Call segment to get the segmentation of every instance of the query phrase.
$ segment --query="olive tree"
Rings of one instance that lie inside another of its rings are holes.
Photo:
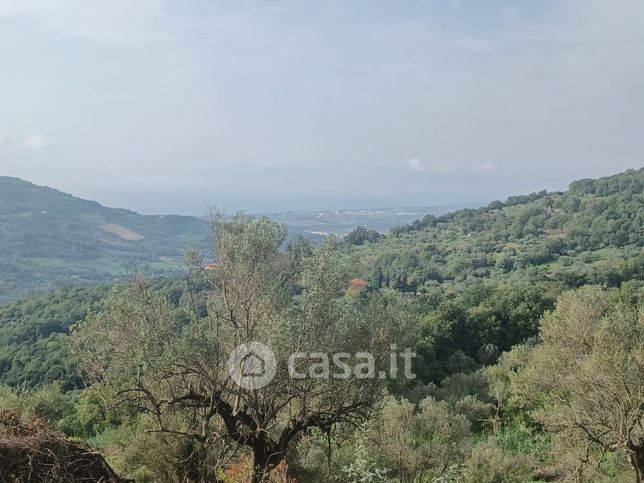
[[[401,482],[429,481],[445,474],[449,467],[465,459],[470,449],[470,425],[465,416],[452,412],[447,401],[437,401],[430,396],[416,405],[404,399],[399,401],[389,396],[378,420],[374,421],[372,439],[374,453],[378,454],[385,465],[397,473],[397,480]]]
[[[316,249],[300,241],[282,250],[287,230],[266,218],[252,218],[242,214],[229,218],[214,214],[211,221],[216,261],[205,270],[195,270],[189,281],[203,275],[208,291],[190,290],[180,311],[140,282],[126,293],[112,296],[73,333],[73,345],[87,374],[98,383],[111,388],[115,403],[133,406],[153,420],[155,430],[202,447],[227,445],[229,456],[242,449],[251,452],[253,464],[252,482],[262,481],[284,459],[296,437],[311,427],[329,431],[336,423],[360,423],[368,417],[381,396],[385,380],[382,376],[403,376],[402,370],[390,375],[391,346],[409,323],[401,301],[391,293],[365,294],[352,299],[343,296],[348,278],[331,241]],[[196,450],[185,461],[197,468],[204,460]],[[217,468],[199,474],[214,475]]]
[[[585,287],[578,290],[564,293],[559,299],[555,310],[541,320],[541,344],[534,348],[526,365],[519,372],[514,381],[517,394],[533,404],[537,401],[539,408],[533,412],[536,419],[557,437],[566,438],[567,444],[576,441],[580,451],[576,471],[578,475],[595,454],[599,456],[606,452],[625,453],[632,466],[637,483],[644,477],[644,319],[636,304],[616,300],[613,294],[598,287]]]

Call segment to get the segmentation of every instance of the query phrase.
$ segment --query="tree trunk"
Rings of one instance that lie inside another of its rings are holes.
[[[252,447],[252,463],[253,465],[250,483],[262,483],[268,480],[268,476],[273,469],[281,463],[285,456],[285,452],[269,447],[266,443],[259,442]]]
[[[260,483],[265,481],[265,477],[267,476],[266,471],[265,462],[266,464],[266,451],[264,445],[254,445],[252,452],[252,474],[251,478],[250,483]]]

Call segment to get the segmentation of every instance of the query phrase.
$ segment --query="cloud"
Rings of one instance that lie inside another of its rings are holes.
[[[50,143],[39,136],[35,135],[31,135],[23,140],[21,143],[21,146],[29,150],[36,152],[46,148]]]
[[[484,162],[486,163],[477,164],[472,167],[473,172],[489,172],[494,171],[498,168],[497,167],[494,163],[490,162]]]
[[[125,47],[179,47],[193,55],[203,49],[233,45],[249,48],[291,51],[301,44],[304,30],[292,29],[271,29],[269,18],[286,14],[290,8],[285,6],[248,6],[231,10],[224,5],[210,5],[200,8],[198,16],[191,8],[180,8],[165,0],[0,0],[0,17],[14,17],[26,19],[42,31],[62,37],[85,40],[98,44]]]
[[[3,124],[14,129],[0,144],[3,159],[15,159],[39,169],[46,157],[56,161],[38,176],[74,181],[77,186],[108,190],[91,170],[113,161],[130,172],[132,185],[149,183],[150,172],[157,178],[195,177],[213,194],[210,178],[224,176],[230,185],[265,184],[269,168],[299,161],[318,170],[294,170],[273,185],[275,198],[295,193],[303,199],[321,188],[320,173],[329,173],[324,185],[343,183],[351,166],[368,175],[372,193],[385,192],[402,205],[443,195],[447,197],[500,198],[510,191],[556,188],[573,178],[599,175],[640,164],[644,153],[643,41],[644,1],[571,0],[566,2],[492,2],[484,10],[473,0],[427,0],[419,2],[330,2],[321,10],[304,1],[274,0],[284,8],[271,9],[263,2],[170,2],[166,0],[0,0],[0,35],[5,48],[0,88]],[[52,146],[43,149],[42,142],[23,142],[30,133],[52,138]],[[117,172],[108,181],[118,187]],[[374,194],[374,206],[385,202]],[[460,185],[449,192],[455,179]]]
[[[419,158],[412,158],[410,159],[409,159],[407,163],[408,163],[409,170],[413,172],[423,172],[426,170],[422,163],[421,159]]]
[[[455,171],[463,172],[466,171],[477,173],[483,173],[497,171],[497,165],[489,161],[472,165],[463,163],[449,162],[423,161],[421,158],[416,157],[408,160],[407,164],[409,171],[417,173],[424,172],[443,173]]]
[[[411,172],[435,172],[435,173],[452,171],[456,167],[453,163],[430,161],[424,161],[420,158],[417,157],[409,159],[407,162],[408,168]]]
[[[43,0],[0,0],[0,16],[13,17],[22,17],[30,19],[47,31],[68,37],[84,39],[99,43],[129,45],[158,43],[172,37],[169,16],[160,0]]]
[[[12,151],[26,151],[37,152],[47,148],[50,144],[50,142],[40,136],[33,134],[22,139],[10,136],[1,131],[0,132],[0,148]]]

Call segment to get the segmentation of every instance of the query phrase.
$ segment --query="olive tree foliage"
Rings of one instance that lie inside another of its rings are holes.
[[[380,459],[386,467],[391,469],[400,482],[430,481],[444,475],[450,467],[464,460],[471,450],[470,425],[465,416],[453,412],[446,401],[438,401],[429,396],[417,405],[404,399],[399,401],[392,397],[388,397],[380,416],[373,424],[371,438],[373,451]]]
[[[527,454],[511,454],[501,448],[499,442],[496,437],[492,436],[486,440],[480,442],[473,447],[471,453],[462,467],[455,468],[456,478],[446,481],[457,481],[465,483],[523,483],[534,480],[534,462]]]
[[[354,301],[342,296],[348,278],[331,241],[316,249],[300,241],[282,250],[287,230],[266,218],[253,218],[240,214],[230,218],[213,214],[211,223],[217,263],[208,270],[192,270],[192,277],[206,276],[207,294],[190,291],[179,310],[147,288],[143,282],[135,283],[130,293],[109,297],[98,312],[89,317],[73,334],[73,346],[83,367],[96,383],[111,388],[115,404],[133,406],[149,415],[157,431],[174,436],[202,449],[214,444],[219,451],[223,444],[232,458],[238,450],[250,451],[255,468],[253,481],[262,481],[285,457],[293,441],[310,427],[329,431],[336,423],[359,423],[367,418],[381,396],[385,381],[377,377],[291,378],[287,367],[292,352],[321,353],[316,361],[324,360],[322,354],[370,352],[376,373],[389,367],[390,344],[396,342],[398,334],[406,332],[411,319],[397,296],[385,293],[358,297]],[[233,348],[248,342],[261,342],[276,355],[276,373],[270,384],[258,389],[240,387],[230,377],[227,362]],[[193,456],[184,458],[185,463],[198,469],[204,460],[195,449]],[[211,482],[215,469],[195,471]],[[305,359],[298,359],[297,373],[306,373]],[[193,277],[189,279],[188,287],[198,286]]]
[[[532,415],[559,439],[563,439],[567,448],[578,448],[577,465],[571,470],[579,480],[590,462],[601,462],[603,455],[608,452],[625,455],[632,466],[637,483],[644,479],[644,321],[642,310],[632,301],[618,300],[614,294],[597,287],[590,286],[564,293],[559,299],[555,310],[543,318],[541,324],[542,343],[533,349],[526,365],[519,372],[513,382],[517,396],[537,406]]]

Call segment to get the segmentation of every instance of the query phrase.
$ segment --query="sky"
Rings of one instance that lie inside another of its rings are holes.
[[[432,205],[482,202],[542,189],[563,189],[574,179],[605,175],[644,166],[644,2],[640,0],[341,0],[300,1],[132,0],[0,0],[0,175],[15,176],[117,207],[126,207],[145,213],[205,214],[208,206],[253,212]]]

